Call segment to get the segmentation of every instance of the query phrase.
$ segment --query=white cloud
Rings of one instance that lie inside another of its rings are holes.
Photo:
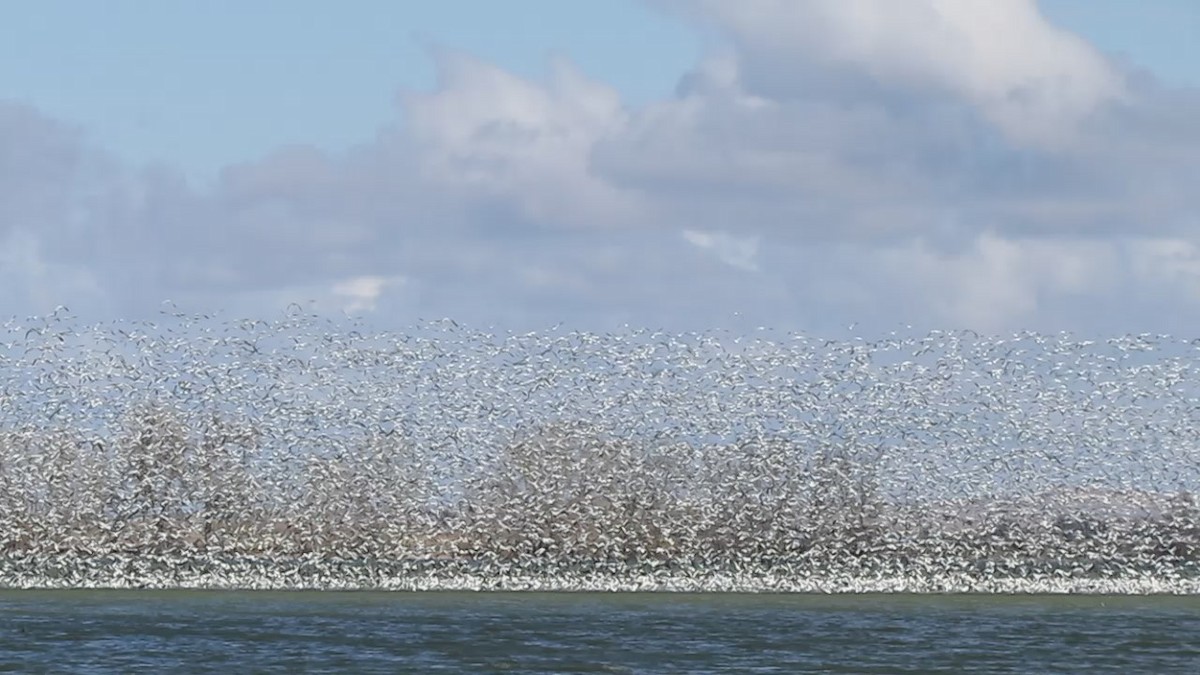
[[[606,224],[627,219],[633,197],[592,175],[588,158],[596,141],[621,129],[627,117],[615,89],[591,80],[563,59],[552,61],[547,85],[540,85],[463,54],[444,51],[437,54],[441,85],[434,93],[410,93],[404,97],[406,133],[411,134],[421,152],[421,172],[424,177],[477,198],[492,197],[514,204],[526,219],[551,225]]]
[[[1111,292],[1118,265],[1118,253],[1112,242],[1005,238],[986,232],[976,238],[969,248],[956,252],[937,251],[920,241],[880,253],[880,260],[890,283],[909,287],[925,299],[934,316],[945,325],[961,326],[991,332],[1011,330],[1040,321],[1047,325],[1045,317],[1039,318],[1038,313],[1048,305],[1077,302],[1081,298]]]
[[[858,70],[884,86],[945,91],[974,103],[988,119],[1017,141],[1051,146],[1061,144],[1080,122],[1100,106],[1123,95],[1122,78],[1097,50],[1081,39],[1046,22],[1033,0],[974,1],[952,0],[744,0],[737,2],[701,0],[683,5],[693,7],[733,34],[745,51],[766,60],[749,67],[791,69],[801,78],[806,69],[799,62],[809,62],[817,69],[846,68]]]
[[[706,232],[687,229],[683,229],[682,234],[684,239],[696,247],[710,252],[723,262],[733,267],[749,271],[758,271],[758,264],[755,259],[758,253],[759,237],[736,237],[723,232]]]
[[[344,300],[343,310],[348,313],[372,312],[376,309],[377,303],[386,288],[404,283],[402,278],[377,276],[359,276],[335,283],[332,288],[332,293]]]
[[[1134,274],[1142,280],[1161,285],[1180,287],[1194,299],[1200,300],[1200,247],[1190,241],[1174,238],[1152,238],[1134,242],[1131,248],[1131,266]]]

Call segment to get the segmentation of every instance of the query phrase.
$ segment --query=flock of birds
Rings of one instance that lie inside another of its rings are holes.
[[[990,338],[966,331],[837,340],[774,332],[681,334],[636,330],[607,334],[562,331],[492,334],[440,320],[400,333],[374,332],[295,313],[269,323],[164,313],[160,321],[84,326],[62,313],[0,326],[0,587],[440,588],[694,590],[1200,592],[1200,360],[1197,345],[1162,335],[1134,335],[1094,341],[1032,333]]]

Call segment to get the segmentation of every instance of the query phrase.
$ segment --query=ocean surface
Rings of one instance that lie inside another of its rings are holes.
[[[64,591],[0,591],[0,671],[72,673],[197,672],[506,673],[792,673],[809,672],[878,673],[958,672],[1003,673],[1089,672],[1140,673],[1197,672],[1200,667],[1200,596],[948,595],[922,594],[868,595],[621,593],[568,593],[133,591]]]

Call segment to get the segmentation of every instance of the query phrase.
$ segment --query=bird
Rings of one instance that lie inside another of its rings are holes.
[[[1154,334],[1079,337],[1028,331],[1005,336],[946,329],[873,338],[864,330],[847,339],[799,333],[652,330],[628,326],[604,334],[566,329],[504,333],[447,317],[388,332],[310,315],[295,304],[272,320],[166,311],[171,321],[82,325],[66,311],[0,327],[0,586],[763,591],[1200,592],[1200,508],[1191,496],[1199,490],[1200,366],[1187,357],[1195,342]]]

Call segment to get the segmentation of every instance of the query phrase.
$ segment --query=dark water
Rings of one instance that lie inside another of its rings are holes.
[[[829,672],[862,673],[939,672],[1196,672],[1200,665],[1200,598],[1159,596],[1037,596],[636,594],[229,592],[0,591],[0,671],[78,673],[139,672],[688,672]]]

